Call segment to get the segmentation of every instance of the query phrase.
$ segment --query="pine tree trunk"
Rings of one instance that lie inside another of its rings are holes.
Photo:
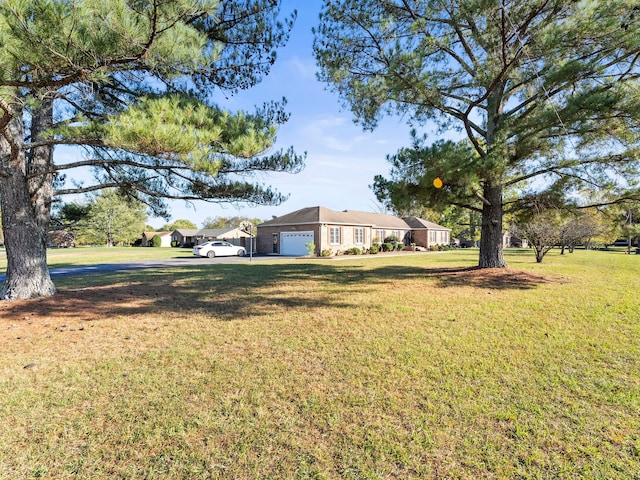
[[[56,291],[55,287],[50,277],[46,257],[46,250],[47,234],[46,229],[39,225],[24,207],[24,189],[19,185],[11,185],[12,181],[1,180],[0,185],[2,192],[3,215],[2,220],[4,233],[7,262],[6,278],[0,293],[0,299],[11,300],[53,295]],[[16,199],[16,203],[9,203],[12,199]]]
[[[504,259],[503,252],[502,221],[503,217],[502,200],[502,187],[499,185],[493,185],[488,181],[483,190],[483,207],[480,246],[479,265],[480,268],[503,268],[508,266]]]
[[[22,117],[18,112],[13,118],[0,139],[0,200],[2,208],[2,221],[7,261],[6,277],[0,293],[0,299],[13,300],[52,295],[57,291],[51,280],[47,264],[47,234],[53,188],[51,171],[52,151],[50,147],[35,148],[26,153],[23,134]],[[32,139],[38,139],[40,134],[52,123],[52,101],[45,99],[31,120],[31,131]]]

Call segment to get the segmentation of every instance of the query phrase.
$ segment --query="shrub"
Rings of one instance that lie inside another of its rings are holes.
[[[333,253],[331,249],[323,249],[321,253],[321,256],[324,257],[328,257],[333,255]]]
[[[162,243],[162,240],[159,235],[154,235],[151,240],[151,242],[150,242],[152,247],[161,247]]]
[[[305,245],[308,255],[311,256],[315,254],[316,246],[314,242],[313,241],[311,242],[305,244]]]
[[[347,255],[359,255],[363,252],[357,247],[353,247],[348,249],[343,252]]]
[[[377,254],[379,251],[379,245],[375,243],[373,244],[372,244],[368,251],[370,255],[371,254]]]
[[[394,244],[392,243],[386,242],[382,244],[382,251],[385,252],[393,251],[394,249]]]

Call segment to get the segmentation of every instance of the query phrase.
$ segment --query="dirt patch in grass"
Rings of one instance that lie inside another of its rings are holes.
[[[8,342],[48,334],[52,332],[64,332],[83,331],[89,322],[121,315],[127,311],[138,313],[149,309],[149,305],[157,300],[149,298],[164,295],[171,299],[170,287],[158,287],[151,295],[145,285],[128,285],[125,290],[121,286],[113,287],[96,286],[79,289],[59,290],[55,296],[8,302],[0,302],[0,331],[5,332],[0,338],[0,349]]]
[[[425,274],[429,277],[436,277],[442,282],[444,286],[470,286],[479,288],[502,289],[529,289],[541,284],[562,284],[563,280],[547,276],[537,275],[529,272],[505,268],[452,267],[448,268],[427,269]]]

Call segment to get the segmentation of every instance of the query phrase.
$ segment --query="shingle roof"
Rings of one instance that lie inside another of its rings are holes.
[[[420,229],[425,228],[430,229],[451,230],[451,229],[441,226],[433,222],[423,219],[416,217],[404,217],[403,220],[413,229]]]
[[[174,230],[184,237],[191,237],[195,236],[202,237],[219,237],[232,232],[241,236],[250,236],[235,228],[221,228],[217,229],[180,229]]]
[[[241,237],[245,233],[241,231],[236,228],[218,228],[216,229],[202,229],[196,232],[198,236],[209,237],[219,237],[232,232],[237,235],[239,232]]]
[[[274,226],[289,225],[312,224],[337,224],[370,226],[374,228],[399,229],[406,229],[413,228],[406,220],[393,215],[377,213],[346,210],[338,212],[319,206],[314,206],[301,209],[284,215],[262,223],[260,226]],[[444,228],[425,220],[415,219],[421,221],[420,225],[414,228]]]

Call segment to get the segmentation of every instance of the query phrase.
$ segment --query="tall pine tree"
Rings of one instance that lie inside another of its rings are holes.
[[[50,295],[55,292],[46,264],[46,235],[52,202],[59,195],[85,193],[113,186],[148,204],[157,215],[166,211],[163,199],[174,198],[278,204],[284,197],[270,188],[242,178],[256,171],[296,172],[304,160],[291,149],[264,154],[274,143],[277,127],[288,119],[281,102],[266,104],[252,113],[230,113],[211,102],[217,92],[233,93],[257,84],[275,61],[276,49],[286,43],[296,13],[281,20],[279,2],[264,0],[3,0],[0,4],[0,202],[8,263],[6,279],[0,295],[5,300]],[[57,161],[53,150],[60,145],[82,146],[85,157],[74,162]],[[79,168],[92,168],[96,182],[80,186],[75,180]]]
[[[321,78],[337,91],[364,128],[374,129],[382,115],[401,114],[419,131],[433,121],[441,134],[451,130],[461,142],[436,141],[432,146],[423,141],[422,132],[416,132],[414,145],[393,156],[394,176],[389,183],[382,176],[376,179],[377,192],[384,198],[386,190],[397,199],[404,193],[418,198],[425,205],[450,202],[482,212],[479,267],[506,267],[502,249],[502,232],[505,209],[525,208],[531,195],[572,196],[585,186],[602,189],[619,196],[633,196],[640,157],[640,7],[632,0],[591,1],[537,0],[526,1],[502,0],[392,0],[381,2],[369,0],[334,0],[325,2],[314,44]]]

